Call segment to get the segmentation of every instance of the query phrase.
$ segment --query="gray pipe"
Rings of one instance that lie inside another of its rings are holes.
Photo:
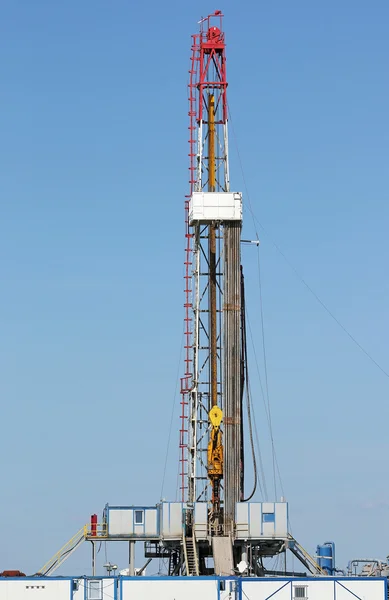
[[[372,563],[377,565],[380,571],[382,568],[382,562],[380,559],[366,558],[360,558],[349,561],[347,568],[348,573],[352,575],[352,569],[353,565],[356,565],[360,563]]]

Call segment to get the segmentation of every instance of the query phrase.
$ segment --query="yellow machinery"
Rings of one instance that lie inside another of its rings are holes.
[[[221,479],[223,474],[223,453],[222,434],[220,427],[223,415],[222,411],[218,406],[214,406],[209,413],[209,418],[211,426],[210,440],[208,446],[208,474],[210,479],[214,481],[216,478]]]

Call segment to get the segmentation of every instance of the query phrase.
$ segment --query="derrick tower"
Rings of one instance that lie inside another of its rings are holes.
[[[233,531],[235,505],[242,499],[243,489],[242,397],[241,358],[241,287],[240,242],[242,218],[242,194],[230,192],[228,142],[228,117],[225,38],[222,26],[223,15],[219,10],[201,21],[200,32],[192,36],[192,50],[189,89],[189,156],[190,192],[185,202],[186,238],[185,283],[185,374],[181,381],[182,407],[180,436],[181,488],[183,502],[207,502],[209,506],[209,522],[213,535],[227,535]]]
[[[169,576],[230,575],[238,573],[253,577],[280,573],[266,568],[262,560],[290,550],[313,573],[320,573],[321,569],[287,532],[288,510],[286,501],[251,501],[256,489],[255,455],[250,420],[250,396],[248,392],[244,287],[240,253],[242,218],[242,194],[230,190],[228,144],[228,116],[225,38],[220,10],[200,21],[200,31],[193,36],[189,88],[189,159],[190,189],[185,201],[185,371],[181,381],[181,416],[180,437],[181,501],[160,500],[156,505],[105,505],[100,524],[94,514],[90,522],[41,569],[42,574],[51,574],[85,539],[92,543],[92,572],[95,573],[97,544],[110,541],[129,542],[129,575],[135,575],[135,544],[144,542],[145,569],[152,558],[159,559]],[[253,459],[255,486],[248,498],[244,497],[244,460],[243,393],[244,389]]]

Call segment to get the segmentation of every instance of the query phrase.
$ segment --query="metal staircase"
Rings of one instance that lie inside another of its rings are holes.
[[[191,576],[199,576],[199,565],[197,551],[196,541],[194,536],[190,537],[183,536],[183,546],[185,562],[186,575]]]
[[[311,555],[289,534],[287,542],[287,547],[309,571],[312,575],[317,576],[326,576],[327,572],[323,570]]]
[[[86,525],[81,529],[58,551],[42,568],[37,574],[41,575],[46,576],[52,575],[75,550],[84,542],[87,537],[88,529],[88,525]]]

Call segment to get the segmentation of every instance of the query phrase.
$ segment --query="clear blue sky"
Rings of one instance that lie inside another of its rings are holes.
[[[340,564],[359,554],[385,557],[388,553],[389,485],[387,475],[389,381],[344,334],[317,303],[274,248],[273,239],[334,314],[384,368],[389,369],[388,201],[389,85],[387,72],[389,5],[386,0],[235,2],[142,2],[90,0],[4,0],[0,20],[0,186],[1,208],[0,235],[0,365],[2,470],[0,568],[20,568],[33,573],[106,502],[155,504],[160,498],[163,467],[178,366],[182,328],[183,197],[187,190],[187,77],[191,39],[201,16],[222,7],[228,46],[229,104],[252,206],[267,233],[260,232],[268,375],[276,446],[294,534],[310,550],[326,539],[336,540]],[[249,314],[259,357],[261,345],[255,249],[243,249],[249,290]],[[252,361],[257,419],[270,489],[271,462],[263,409]],[[178,412],[176,408],[164,495],[175,499]],[[235,143],[231,138],[231,187],[245,191]],[[89,549],[82,550],[65,571],[88,572]],[[250,216],[246,211],[244,237],[256,236]]]

